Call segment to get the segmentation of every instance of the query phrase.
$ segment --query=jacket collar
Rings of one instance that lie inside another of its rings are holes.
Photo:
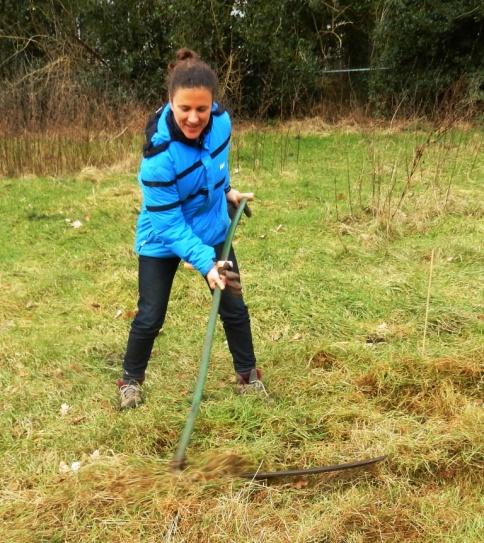
[[[202,148],[204,141],[205,137],[211,129],[213,121],[213,115],[210,115],[209,123],[208,124],[198,138],[194,139],[187,138],[182,131],[176,122],[174,115],[172,110],[170,109],[167,115],[166,120],[171,139],[175,141],[181,142],[189,146],[198,148]]]

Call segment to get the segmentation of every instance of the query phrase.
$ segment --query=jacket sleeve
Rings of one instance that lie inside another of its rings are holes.
[[[204,244],[200,238],[194,234],[192,230],[185,220],[181,206],[182,202],[179,195],[175,179],[175,171],[170,158],[166,153],[150,159],[143,159],[140,171],[140,181],[143,197],[143,203],[148,213],[155,236],[162,241],[168,249],[182,259],[194,266],[204,277],[212,267],[215,259],[215,252],[213,248]],[[156,158],[156,168],[149,162]]]

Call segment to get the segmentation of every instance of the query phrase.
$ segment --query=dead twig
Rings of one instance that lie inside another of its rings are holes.
[[[427,293],[426,306],[424,328],[422,344],[422,355],[425,355],[428,320],[430,301],[430,296],[432,279],[434,262],[434,247],[431,253],[429,275]]]

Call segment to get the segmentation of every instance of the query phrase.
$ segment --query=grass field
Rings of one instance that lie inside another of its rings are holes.
[[[232,186],[256,192],[252,218],[240,224],[235,241],[247,303],[250,308],[258,358],[270,395],[267,399],[237,396],[233,390],[232,368],[220,326],[217,330],[203,403],[188,452],[189,467],[179,478],[167,470],[189,409],[210,306],[210,295],[199,275],[180,268],[175,281],[166,324],[157,341],[145,385],[146,403],[136,411],[118,412],[115,386],[131,319],[136,309],[136,258],[132,250],[134,227],[140,200],[134,170],[88,168],[73,177],[5,179],[0,180],[0,541],[7,543],[214,542],[356,543],[381,541],[476,542],[483,540],[482,491],[482,327],[484,316],[482,284],[483,132],[478,130],[319,130],[309,134],[295,127],[285,130],[258,129],[234,135],[232,150]],[[370,470],[261,483],[242,480],[235,475],[244,469],[272,470],[344,462],[386,454],[387,461]]]

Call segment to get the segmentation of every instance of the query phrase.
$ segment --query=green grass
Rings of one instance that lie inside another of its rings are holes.
[[[266,400],[234,395],[231,380],[233,372],[220,325],[217,331],[203,403],[188,452],[189,469],[178,478],[167,471],[190,406],[211,300],[201,277],[181,268],[175,281],[166,324],[155,345],[145,389],[146,403],[135,411],[119,413],[114,382],[119,375],[130,320],[136,308],[136,258],[132,250],[139,195],[134,170],[122,174],[92,170],[71,178],[4,179],[0,183],[0,538],[1,542],[268,542],[341,543],[413,541],[477,542],[482,540],[482,392],[482,197],[483,163],[479,130],[449,131],[427,145],[424,131],[334,131],[318,134],[262,130],[236,134],[232,149],[232,186],[255,191],[254,216],[239,225],[236,243],[246,300],[250,308],[257,354],[271,396]],[[343,462],[387,454],[386,462],[371,470],[262,484],[236,478],[240,469],[272,470]],[[418,144],[424,147],[413,174],[409,175]],[[62,468],[79,460],[82,466],[75,474]],[[427,302],[432,251],[434,255],[428,309]],[[61,416],[61,404],[70,406]]]

